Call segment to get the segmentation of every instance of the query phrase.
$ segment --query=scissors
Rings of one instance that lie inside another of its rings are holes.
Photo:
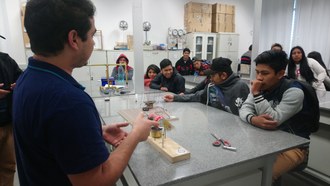
[[[212,145],[218,147],[220,147],[222,143],[222,148],[229,150],[236,151],[236,148],[231,146],[231,144],[226,140],[224,140],[218,137],[216,134],[212,133],[210,134],[217,140],[213,142]]]

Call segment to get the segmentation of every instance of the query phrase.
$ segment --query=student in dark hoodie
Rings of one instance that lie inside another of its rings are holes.
[[[190,54],[190,49],[188,48],[184,48],[183,52],[183,56],[176,62],[175,67],[178,72],[179,73],[183,76],[188,75],[192,75],[194,74],[194,70],[193,63],[189,56]]]
[[[237,115],[239,114],[238,110],[246,99],[249,93],[249,89],[248,85],[244,82],[232,71],[231,66],[231,59],[223,58],[219,58],[213,59],[212,64],[210,69],[211,77],[211,82],[204,89],[199,91],[194,94],[182,95],[176,95],[170,94],[164,96],[164,100],[168,102],[176,101],[179,102],[200,102],[211,106],[228,112]]]
[[[116,64],[125,64],[126,62],[126,68],[125,72],[127,76],[128,80],[131,80],[133,76],[134,69],[130,66],[128,65],[129,61],[127,57],[125,56],[127,55],[121,54],[120,55],[117,59],[116,62]],[[114,77],[116,80],[118,77],[118,71],[119,65],[115,66],[117,67],[114,67],[112,72],[111,77]],[[123,68],[125,69],[124,65]]]
[[[150,88],[157,89],[168,92],[172,92],[177,94],[184,93],[185,91],[185,80],[180,74],[175,71],[172,65],[172,62],[168,59],[164,59],[160,62],[161,72],[151,81]]]

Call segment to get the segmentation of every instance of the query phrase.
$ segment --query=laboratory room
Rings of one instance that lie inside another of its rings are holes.
[[[330,78],[328,70],[330,66],[330,22],[323,18],[330,17],[330,1],[324,0],[120,0],[2,0],[0,6],[0,185],[9,186],[42,185],[114,185],[145,186],[150,185],[269,186],[321,186],[330,185],[330,91]]]

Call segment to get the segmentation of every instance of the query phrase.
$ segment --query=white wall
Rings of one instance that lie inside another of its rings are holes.
[[[95,17],[95,22],[97,29],[102,30],[103,38],[103,45],[104,49],[111,50],[113,49],[117,41],[122,41],[129,34],[133,34],[132,25],[132,8],[133,0],[92,0],[97,9]],[[167,31],[169,27],[176,28],[184,28],[184,5],[190,0],[143,0],[143,20],[151,22],[152,27],[148,34],[148,40],[155,44],[166,43],[167,35]],[[236,9],[236,15],[235,19],[236,25],[236,32],[240,34],[239,54],[244,53],[252,42],[253,16],[254,0],[210,0],[208,1],[196,0],[193,2],[200,2],[213,4],[216,3],[222,3],[235,5]],[[7,42],[13,43],[13,46],[21,46],[18,48],[8,48],[9,52],[12,56],[17,56],[22,59],[18,60],[18,63],[25,64],[22,60],[24,60],[23,40],[21,33],[19,15],[20,1],[27,2],[24,0],[1,0],[10,5],[13,11],[7,12],[7,19],[13,24],[7,33],[11,33]],[[118,25],[121,20],[124,20],[128,22],[128,28],[124,33],[120,30]],[[0,22],[0,27],[7,25]]]
[[[132,16],[131,12],[132,6],[132,0],[124,0],[120,1],[114,0],[92,0],[97,8],[97,12],[95,17],[96,23],[96,27],[102,31],[105,49],[112,50],[116,41],[122,41],[122,37],[133,33],[132,28]],[[167,31],[169,27],[176,28],[184,28],[184,5],[190,0],[143,0],[143,20],[150,22],[152,27],[148,34],[148,40],[155,44],[166,43]],[[213,4],[216,3],[222,3],[235,5],[236,9],[236,32],[240,34],[240,42],[239,49],[240,53],[244,53],[252,42],[253,20],[254,0],[214,0],[206,1],[196,0],[193,2],[200,2]],[[121,20],[124,20],[128,22],[128,28],[124,33],[119,29],[118,25]]]
[[[17,63],[22,64],[26,64],[26,60],[24,48],[22,30],[21,32],[20,4],[21,4],[19,0],[0,0],[0,35],[6,37],[6,40],[0,39],[0,51],[3,52],[8,53]]]

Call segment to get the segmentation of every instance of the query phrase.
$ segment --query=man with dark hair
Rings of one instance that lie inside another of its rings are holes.
[[[14,59],[11,58],[8,54],[0,52],[0,185],[12,186],[14,181],[14,175],[16,170],[16,166],[14,146],[14,142],[12,124],[12,94],[14,90],[15,84],[16,81],[22,72],[22,71],[18,66]],[[4,37],[0,35],[0,38],[6,39]]]
[[[273,51],[265,51],[258,56],[255,60],[256,64],[256,79],[251,82],[251,92],[246,100],[243,104],[239,112],[240,118],[254,126],[268,130],[272,130],[279,129],[308,139],[311,132],[309,129],[310,122],[312,122],[311,118],[317,118],[317,112],[315,112],[310,108],[315,108],[311,105],[318,105],[318,101],[311,103],[307,101],[310,98],[305,97],[305,86],[309,86],[307,83],[303,84],[297,81],[289,80],[284,77],[285,70],[288,62],[287,55],[284,51],[277,52]],[[308,148],[304,147],[302,148],[296,148],[280,153],[277,157],[273,167],[273,182],[283,174],[291,170],[307,160]],[[309,88],[313,94],[316,98],[315,92],[310,86]]]
[[[170,94],[164,96],[164,100],[168,102],[174,101],[183,102],[200,102],[225,111],[238,115],[238,110],[241,106],[244,101],[247,97],[249,93],[248,85],[244,82],[234,73],[231,68],[231,60],[226,58],[220,58],[213,59],[209,72],[211,77],[211,82],[204,89],[199,91],[194,94],[182,95],[176,95]]]
[[[190,49],[188,48],[184,48],[183,51],[183,56],[176,62],[175,67],[178,72],[179,73],[184,76],[185,75],[192,75],[194,74],[194,70],[193,63],[190,57]]]
[[[26,5],[26,11],[24,24],[30,38],[31,48],[35,55],[29,58],[29,63],[27,68],[18,80],[14,93],[14,103],[13,107],[15,148],[20,185],[114,185],[124,171],[133,152],[138,143],[147,139],[151,127],[158,124],[143,117],[143,112],[138,116],[132,124],[132,131],[128,134],[121,129],[129,123],[120,123],[102,126],[99,114],[91,97],[85,92],[83,87],[71,76],[73,69],[86,65],[94,46],[93,36],[96,31],[94,20],[95,7],[90,0],[29,0]],[[110,154],[104,140],[117,148]]]
[[[161,73],[157,73],[159,74],[151,81],[150,88],[171,92],[178,94],[186,92],[185,91],[185,79],[179,74],[175,71],[172,65],[172,62],[168,59],[163,59],[160,63]]]
[[[274,43],[273,45],[272,43],[271,50],[273,51],[277,51],[278,52],[283,51],[283,49],[282,45],[278,43]]]

